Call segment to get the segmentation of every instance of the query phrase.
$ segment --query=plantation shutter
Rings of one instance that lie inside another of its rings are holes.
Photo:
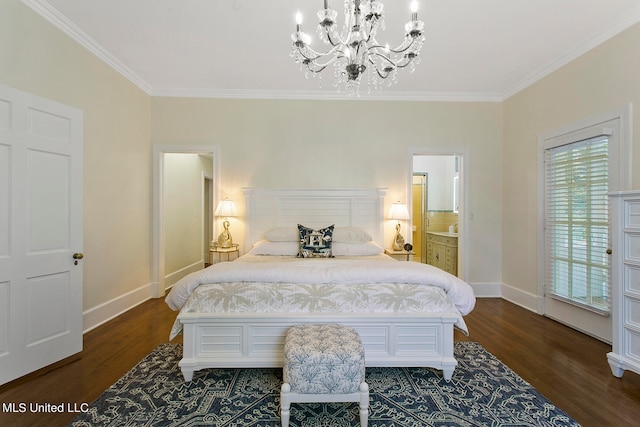
[[[547,149],[545,153],[545,288],[547,295],[585,308],[606,315],[610,310],[609,259],[607,252],[609,245],[608,210],[608,136],[599,136]]]

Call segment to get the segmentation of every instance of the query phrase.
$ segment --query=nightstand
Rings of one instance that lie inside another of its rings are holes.
[[[212,264],[215,264],[221,262],[233,261],[239,257],[239,244],[232,244],[231,248],[223,248],[216,246],[210,247],[211,259]],[[226,259],[222,257],[226,255]]]
[[[403,251],[405,250],[397,251],[389,249],[385,249],[384,253],[399,261],[410,261],[410,257],[416,254],[412,251]]]

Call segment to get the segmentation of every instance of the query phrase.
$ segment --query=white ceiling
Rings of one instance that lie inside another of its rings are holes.
[[[27,4],[151,95],[168,96],[335,99],[341,97],[331,83],[331,67],[325,71],[322,88],[318,79],[307,79],[289,56],[295,11],[300,10],[304,14],[303,30],[315,36],[315,13],[323,6],[320,0],[21,0]],[[513,94],[640,20],[640,0],[419,0],[418,17],[425,22],[426,41],[421,53],[421,62],[414,73],[400,71],[398,84],[369,94],[364,90],[360,97],[364,99],[468,100],[500,101]],[[386,30],[379,33],[378,40],[395,46],[402,40],[404,23],[409,19],[409,0],[385,0]],[[339,25],[342,21],[342,0],[329,0],[330,6],[339,11]],[[321,46],[314,36],[316,49]]]

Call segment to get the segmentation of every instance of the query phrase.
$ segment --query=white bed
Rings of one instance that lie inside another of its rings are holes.
[[[180,310],[171,337],[182,331],[184,352],[180,365],[186,382],[192,380],[195,370],[219,367],[282,367],[282,353],[285,333],[292,325],[304,323],[340,323],[354,327],[360,334],[365,347],[366,366],[423,366],[442,370],[445,379],[450,379],[457,364],[453,354],[454,326],[466,332],[463,316],[473,309],[475,301],[471,287],[457,278],[426,264],[397,261],[379,252],[384,245],[384,189],[245,189],[246,248],[255,248],[235,261],[218,264],[184,278],[174,285],[166,300],[170,307]],[[298,244],[280,237],[290,231],[295,235],[297,223],[317,229],[334,224],[334,258],[296,258],[291,252]],[[266,234],[276,241],[263,241]]]

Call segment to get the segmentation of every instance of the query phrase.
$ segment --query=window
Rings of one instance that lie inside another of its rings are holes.
[[[610,310],[609,258],[607,251],[609,246],[608,205],[609,160],[608,155],[609,136],[603,135],[545,149],[544,153],[545,167],[545,291],[548,296],[581,306],[598,313],[607,314]]]

